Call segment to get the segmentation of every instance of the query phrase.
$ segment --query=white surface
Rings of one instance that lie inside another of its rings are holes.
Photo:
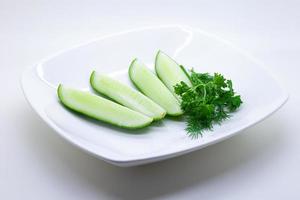
[[[100,2],[51,1],[51,3],[32,1],[0,1],[0,80],[2,88],[0,110],[0,199],[165,199],[192,199],[197,197],[207,199],[299,199],[300,159],[300,128],[298,116],[299,110],[299,57],[300,43],[299,39],[300,27],[299,1],[229,1],[193,1],[181,3],[168,2],[160,3],[152,1],[141,3],[131,1],[122,3],[111,1],[110,5]],[[237,136],[218,144],[185,156],[145,166],[125,169],[112,166],[85,153],[61,139],[33,112],[23,97],[19,83],[19,77],[24,68],[32,65],[40,59],[57,51],[85,41],[89,38],[141,25],[155,25],[161,23],[182,23],[198,27],[218,35],[249,51],[264,62],[274,72],[279,75],[279,79],[288,89],[291,95],[287,104],[272,117]]]
[[[64,138],[80,148],[102,159],[119,166],[135,166],[185,154],[205,147],[231,137],[240,131],[255,124],[268,116],[281,107],[288,97],[286,92],[260,64],[250,56],[245,54],[222,39],[188,26],[174,26],[170,25],[135,29],[92,40],[91,42],[69,49],[44,60],[36,65],[26,69],[22,76],[22,85],[26,98],[34,109],[48,125]],[[153,56],[158,49],[163,49],[171,56],[187,67],[200,71],[213,73],[218,71],[233,81],[235,90],[242,96],[243,104],[237,112],[233,114],[231,118],[207,133],[201,138],[193,140],[187,135],[185,129],[186,125],[184,121],[165,119],[144,129],[132,131],[122,130],[106,124],[88,120],[76,115],[63,107],[57,97],[57,88],[60,83],[94,92],[90,87],[89,81],[90,73],[94,70],[104,74],[114,74],[115,78],[132,87],[133,86],[128,75],[128,64],[134,56],[149,64],[153,72]]]

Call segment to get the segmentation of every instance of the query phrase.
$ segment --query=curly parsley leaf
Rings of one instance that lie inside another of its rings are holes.
[[[181,97],[181,107],[187,116],[187,125],[186,130],[188,134],[191,138],[197,138],[202,135],[203,131],[212,129],[215,123],[219,124],[223,121],[230,117],[230,113],[235,111],[241,106],[242,102],[240,95],[236,94],[233,88],[232,80],[228,80],[221,74],[215,72],[212,76],[208,73],[197,73],[192,69],[189,73],[185,70],[183,66],[180,66],[189,78],[193,86],[188,86],[186,83],[182,82],[174,86],[175,93]]]

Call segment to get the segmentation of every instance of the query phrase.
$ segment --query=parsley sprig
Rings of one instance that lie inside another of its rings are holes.
[[[193,138],[198,138],[199,135],[202,136],[203,131],[209,129],[210,131],[213,127],[213,124],[219,124],[226,119],[230,117],[230,113],[235,111],[239,108],[242,103],[241,97],[234,92],[232,81],[224,78],[224,76],[218,73],[211,75],[208,73],[197,73],[192,69],[189,74],[182,65],[181,67],[189,78],[193,86],[188,86],[185,82],[181,82],[181,83],[174,86],[175,93],[181,97],[181,107],[185,113],[187,117],[187,125],[186,130],[189,136]]]

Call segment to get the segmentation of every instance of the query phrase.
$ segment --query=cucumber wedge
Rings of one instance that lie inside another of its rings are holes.
[[[78,90],[66,87],[60,84],[57,90],[58,96],[62,103],[67,107],[72,110],[76,111],[80,113],[98,120],[102,121],[121,127],[131,129],[141,128],[146,126],[150,124],[153,119],[123,106],[101,97],[92,94],[88,92],[85,92]]]
[[[191,86],[191,83],[185,71],[170,57],[161,51],[158,51],[155,61],[155,69],[156,73],[159,78],[168,88],[175,96],[179,99],[174,90],[174,86],[182,81],[186,83],[189,86]]]
[[[173,116],[177,116],[183,114],[183,111],[181,110],[179,102],[177,100],[164,84],[159,80],[157,76],[148,69],[143,63],[136,59],[134,60],[133,60],[129,68],[129,75],[131,80],[136,86],[139,90],[167,111],[167,114]]]
[[[147,97],[141,93],[122,83],[108,76],[100,74],[94,71],[93,71],[90,78],[90,82],[92,87],[98,92],[107,96],[117,102],[131,109],[142,113],[156,120],[162,119],[166,115],[166,111],[157,104]]]

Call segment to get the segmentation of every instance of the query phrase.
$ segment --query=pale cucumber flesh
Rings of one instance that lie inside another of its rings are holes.
[[[183,69],[170,57],[161,51],[158,51],[155,61],[155,70],[157,74],[160,79],[176,97],[179,98],[176,94],[174,90],[174,86],[182,81],[184,82],[189,86],[191,86],[191,83],[189,79]]]
[[[164,109],[150,99],[140,92],[108,76],[100,74],[94,71],[91,75],[90,80],[91,86],[98,92],[125,106],[131,109],[142,113],[156,120],[162,119],[165,116],[166,112]]]
[[[167,111],[167,114],[173,116],[177,116],[183,114],[178,101],[175,97],[168,89],[159,79],[156,75],[147,68],[143,63],[136,59],[131,63],[131,64],[129,68],[129,75],[131,80],[136,86],[139,90]]]
[[[70,109],[80,113],[98,120],[102,121],[121,127],[131,129],[141,128],[146,126],[150,124],[153,119],[138,112],[132,110],[116,103],[111,101],[88,92],[81,91],[76,89],[66,87],[60,84],[57,90],[58,96],[61,101],[64,105]]]

